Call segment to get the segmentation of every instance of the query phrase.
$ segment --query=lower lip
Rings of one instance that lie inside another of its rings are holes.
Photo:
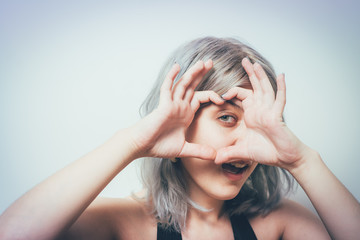
[[[245,171],[242,172],[238,174],[234,174],[227,171],[223,170],[224,175],[230,180],[233,181],[238,181],[242,179],[245,172],[246,172],[246,168]]]

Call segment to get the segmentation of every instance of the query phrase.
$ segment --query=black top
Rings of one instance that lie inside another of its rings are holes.
[[[231,216],[230,219],[233,231],[234,237],[235,240],[255,240],[257,239],[255,234],[252,228],[247,219],[244,215],[238,215],[234,216]],[[181,233],[180,233],[176,231],[171,227],[167,229],[164,229],[159,223],[157,226],[157,240],[181,240],[182,238]]]

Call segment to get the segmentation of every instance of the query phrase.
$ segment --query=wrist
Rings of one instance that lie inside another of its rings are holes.
[[[143,119],[134,125],[123,130],[122,130],[125,137],[128,141],[128,144],[129,152],[133,159],[142,158],[142,157],[146,157],[148,156],[149,148],[149,144],[148,142],[150,141],[145,133],[146,132],[147,132],[149,127]]]
[[[307,146],[303,153],[301,158],[292,165],[286,169],[290,172],[291,176],[292,175],[297,179],[304,175],[309,173],[319,168],[323,163],[320,154],[316,151],[308,147]]]
[[[127,128],[123,129],[117,131],[110,140],[109,142],[114,142],[113,146],[117,149],[117,154],[128,163],[129,163],[134,160],[141,157],[139,153],[140,151],[134,140],[134,131],[132,127]]]
[[[163,122],[162,118],[159,121],[158,117],[160,114],[156,109],[144,118],[143,118],[135,124],[125,130],[130,146],[132,154],[133,154],[134,158],[139,158],[152,156],[150,153],[152,148],[155,145],[156,141],[155,139],[159,136],[159,132],[161,132],[162,124],[156,124],[159,122]]]

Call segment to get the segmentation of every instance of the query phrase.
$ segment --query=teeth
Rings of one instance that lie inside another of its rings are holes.
[[[241,163],[237,162],[235,163],[228,163],[230,164],[237,168],[242,168],[248,165],[245,163]]]

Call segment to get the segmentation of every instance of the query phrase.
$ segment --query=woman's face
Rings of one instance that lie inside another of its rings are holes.
[[[192,200],[196,202],[201,201],[199,198],[204,197],[208,197],[219,200],[228,200],[234,198],[239,192],[241,188],[256,166],[257,164],[254,162],[242,159],[231,159],[230,161],[236,164],[228,164],[216,165],[214,161],[204,160],[197,158],[182,158],[181,163],[183,166],[189,189],[189,193]],[[243,120],[243,112],[241,108],[231,102],[227,102],[222,105],[211,104],[198,110],[198,111],[192,123],[187,130],[186,139],[188,142],[204,144],[212,147],[216,150],[224,147],[233,145],[244,137],[246,127]]]

